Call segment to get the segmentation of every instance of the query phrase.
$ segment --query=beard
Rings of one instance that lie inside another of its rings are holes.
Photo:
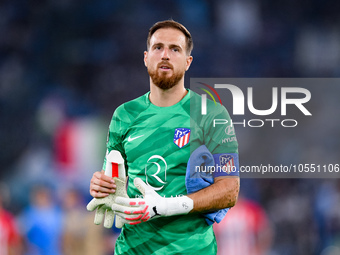
[[[165,72],[159,72],[161,64],[167,64],[174,71],[173,67],[170,63],[164,62],[160,62],[157,66],[156,70],[152,70],[148,68],[148,72],[151,78],[153,83],[158,87],[164,90],[167,90],[173,87],[178,84],[178,83],[183,77],[185,72],[184,70],[180,72],[175,72],[169,77],[167,77],[167,73]]]

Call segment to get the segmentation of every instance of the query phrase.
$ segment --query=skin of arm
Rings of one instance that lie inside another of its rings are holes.
[[[239,177],[216,177],[213,184],[187,196],[194,200],[194,206],[190,213],[201,212],[206,212],[232,207],[236,204],[239,192],[240,182]]]

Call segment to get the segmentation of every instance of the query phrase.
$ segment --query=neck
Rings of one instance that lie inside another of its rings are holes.
[[[182,80],[177,84],[173,87],[167,90],[164,90],[158,87],[152,83],[151,78],[150,80],[150,94],[149,98],[152,104],[153,104],[160,107],[166,107],[171,106],[177,103],[182,100],[187,93],[187,91],[184,87],[184,80]]]

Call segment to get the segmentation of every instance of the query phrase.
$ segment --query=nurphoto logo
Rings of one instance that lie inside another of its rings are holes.
[[[232,108],[227,108],[231,116],[231,121],[224,119],[214,119],[212,123],[214,127],[217,125],[227,125],[232,127],[238,125],[245,127],[262,127],[266,125],[273,127],[277,125],[284,127],[296,127],[298,124],[298,119],[289,117],[288,108],[296,115],[297,111],[304,116],[312,116],[311,112],[306,105],[311,99],[311,93],[307,88],[295,86],[275,86],[275,79],[273,82],[273,86],[267,86],[263,88],[259,88],[255,86],[251,86],[243,87],[243,91],[237,84],[237,81],[233,84],[226,82],[222,84],[220,79],[215,80],[213,79],[209,79],[210,83],[197,81],[195,86],[190,88],[201,95],[201,115],[207,115],[209,111],[207,101],[208,99],[212,100],[215,104],[220,104],[225,106],[223,103],[230,101],[230,95],[232,100]],[[233,121],[233,116],[246,116],[246,111],[257,117],[240,121]],[[263,109],[255,106],[254,101],[261,101],[270,102],[270,105]],[[273,114],[279,114],[280,118],[269,118]],[[263,92],[264,88],[267,93],[270,91],[270,96],[266,95],[265,99]],[[259,98],[255,98],[255,90],[259,96]],[[250,86],[252,82],[248,79]],[[278,84],[283,84],[279,80]],[[244,84],[244,78],[241,83]],[[231,132],[230,128],[227,132]]]

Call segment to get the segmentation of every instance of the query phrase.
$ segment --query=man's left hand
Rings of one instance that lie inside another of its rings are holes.
[[[146,184],[139,178],[135,178],[134,184],[138,190],[142,193],[144,198],[137,198],[133,199],[124,197],[116,197],[115,202],[112,206],[112,210],[121,217],[123,222],[127,224],[133,225],[137,224],[160,217],[176,215],[186,214],[190,212],[193,208],[193,200],[186,196],[174,197],[168,198],[162,197],[158,194],[150,187]]]

